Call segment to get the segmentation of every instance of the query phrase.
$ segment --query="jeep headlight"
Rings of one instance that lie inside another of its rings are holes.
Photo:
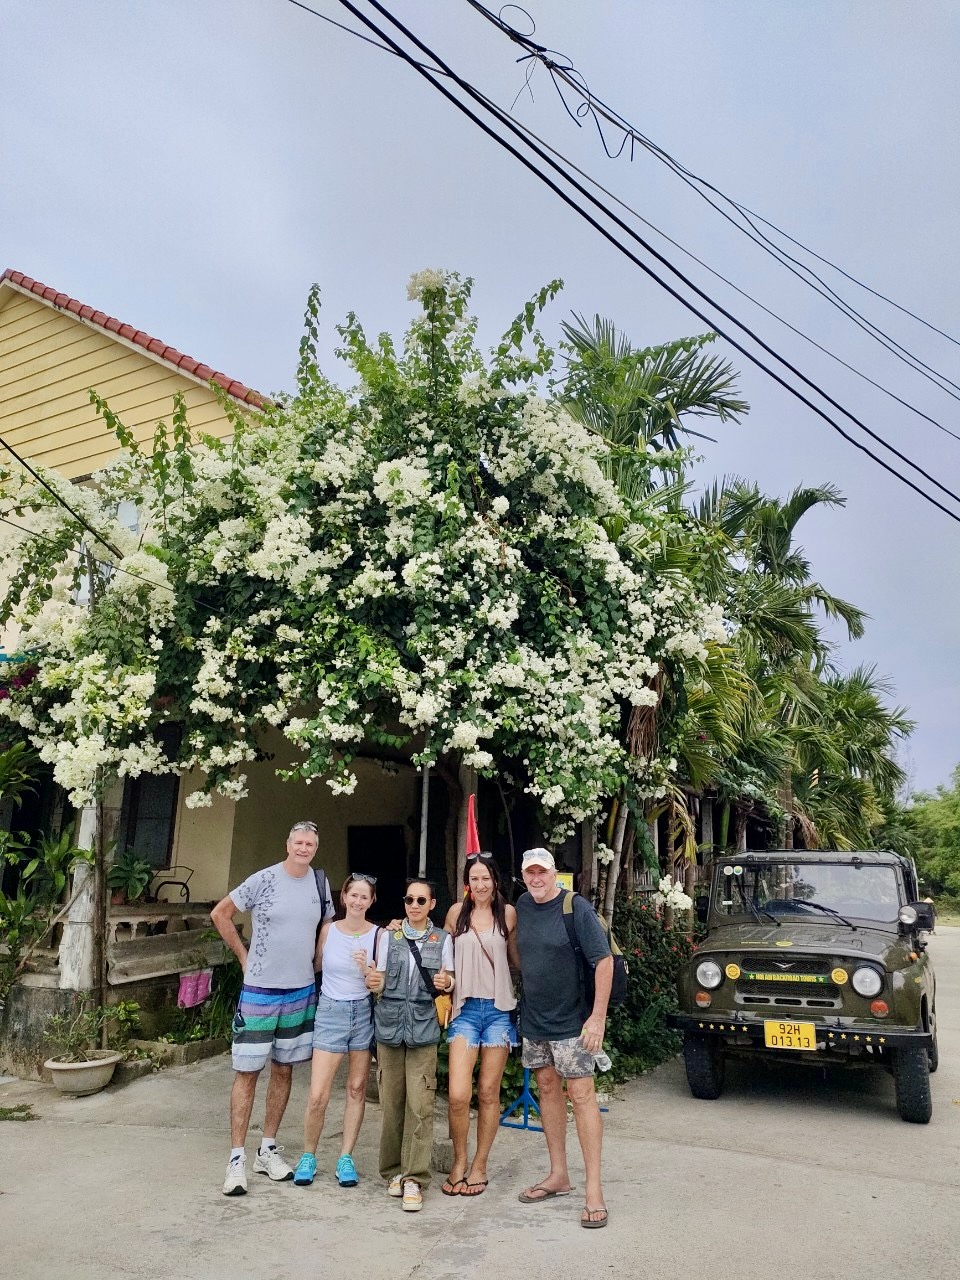
[[[856,969],[852,976],[852,987],[859,995],[869,998],[877,997],[883,986],[883,979],[879,972],[873,968],[864,966]]]
[[[723,976],[720,966],[714,960],[704,960],[698,964],[695,973],[696,979],[701,986],[707,989],[714,989],[720,986]]]
[[[906,926],[911,926],[915,925],[918,919],[917,909],[910,905],[904,905],[899,909],[898,916],[899,922]]]

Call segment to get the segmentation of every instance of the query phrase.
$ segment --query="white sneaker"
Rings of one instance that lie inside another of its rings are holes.
[[[402,1207],[404,1211],[418,1211],[422,1209],[423,1201],[421,1189],[418,1183],[412,1179],[407,1179],[403,1181],[402,1194]]]
[[[388,1195],[395,1198],[399,1198],[403,1196],[403,1182],[401,1176],[397,1175],[390,1180],[387,1190]]]
[[[281,1158],[282,1147],[276,1146],[269,1149],[264,1153],[258,1151],[253,1164],[253,1173],[266,1174],[272,1181],[281,1181],[292,1180],[295,1171]]]
[[[245,1155],[242,1154],[230,1160],[227,1166],[226,1175],[223,1187],[223,1194],[227,1196],[238,1196],[247,1194],[246,1161]]]

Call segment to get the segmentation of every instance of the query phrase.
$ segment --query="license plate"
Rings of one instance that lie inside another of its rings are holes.
[[[765,1047],[789,1050],[816,1050],[816,1028],[814,1023],[804,1022],[764,1021]]]

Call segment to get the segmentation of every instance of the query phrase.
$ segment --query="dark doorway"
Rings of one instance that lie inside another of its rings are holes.
[[[383,825],[379,826],[348,826],[348,867],[350,872],[364,872],[377,877],[377,900],[371,913],[372,919],[386,921],[404,916],[403,895],[407,872],[407,850],[403,825]]]

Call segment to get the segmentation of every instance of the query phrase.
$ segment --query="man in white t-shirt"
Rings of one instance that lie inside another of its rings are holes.
[[[245,1145],[259,1074],[269,1059],[271,1066],[261,1143],[252,1170],[278,1182],[292,1179],[293,1171],[280,1156],[276,1136],[290,1094],[293,1064],[312,1060],[315,1005],[314,953],[318,925],[334,916],[335,910],[325,874],[310,865],[319,848],[316,824],[306,821],[295,823],[288,836],[285,861],[255,872],[214,907],[210,916],[222,938],[241,964],[245,976],[233,1024],[232,1058],[235,1076],[231,1094],[232,1148],[223,1189],[224,1195],[243,1195],[247,1191]],[[238,911],[251,913],[252,933],[248,948],[233,922]]]

